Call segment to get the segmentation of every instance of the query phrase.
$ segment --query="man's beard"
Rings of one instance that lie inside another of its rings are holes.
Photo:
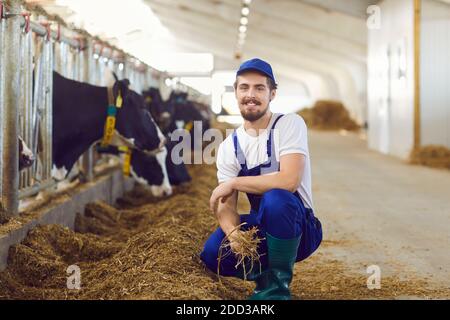
[[[242,117],[247,121],[252,122],[258,121],[259,120],[265,116],[269,110],[269,105],[263,110],[262,110],[254,112],[248,112],[248,113],[243,110],[241,112]],[[249,99],[250,100],[243,100],[241,104],[245,106],[248,103],[253,102],[257,105],[255,106],[259,106],[262,104],[258,101]]]

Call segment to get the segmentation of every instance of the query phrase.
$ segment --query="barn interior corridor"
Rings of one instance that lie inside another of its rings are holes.
[[[170,300],[172,309],[204,301],[296,300],[288,306],[301,311],[300,300],[450,300],[450,0],[0,0],[0,300]]]

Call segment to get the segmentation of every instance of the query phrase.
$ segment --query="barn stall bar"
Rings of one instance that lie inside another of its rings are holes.
[[[36,194],[55,185],[52,175],[52,76],[53,70],[70,79],[97,85],[106,85],[104,77],[106,68],[114,71],[122,78],[130,78],[133,89],[140,93],[145,88],[158,85],[159,73],[133,58],[103,42],[93,39],[77,37],[68,37],[62,34],[62,26],[58,24],[56,30],[51,30],[51,22],[31,22],[31,14],[23,12],[19,1],[11,1],[4,11],[4,16],[1,22],[1,37],[2,45],[1,60],[1,111],[2,146],[1,151],[2,159],[8,159],[13,161],[2,161],[1,176],[1,200],[3,211],[10,216],[18,215],[19,200]],[[18,157],[16,150],[17,136],[21,136],[31,148],[34,154],[40,155],[32,167],[17,175],[18,170],[15,164]],[[92,151],[89,151],[80,162],[80,168],[86,181],[92,181],[93,177]],[[3,79],[12,79],[4,82]]]

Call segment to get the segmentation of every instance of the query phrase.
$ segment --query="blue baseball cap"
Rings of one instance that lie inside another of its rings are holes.
[[[250,60],[243,63],[237,73],[237,76],[239,76],[246,72],[251,71],[255,71],[261,73],[265,75],[271,79],[276,83],[272,68],[270,64],[260,59],[255,58],[255,59]]]

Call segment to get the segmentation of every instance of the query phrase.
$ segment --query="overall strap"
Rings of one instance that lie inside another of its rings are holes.
[[[275,121],[271,129],[269,134],[269,138],[267,142],[267,152],[269,160],[270,160],[272,156],[272,152],[274,151],[274,145],[272,144],[273,138],[273,133],[277,124],[284,116],[285,115],[280,115]]]
[[[238,135],[237,134],[237,130],[235,130],[232,137],[233,137],[233,141],[234,145],[235,155],[240,165],[243,170],[247,170],[248,169],[245,155],[239,143]],[[271,160],[272,154],[274,151],[274,146],[272,145],[273,135],[273,131],[281,118],[285,116],[284,115],[280,115],[275,121],[271,129],[269,134],[269,138],[267,144],[267,152],[269,159],[270,162]]]
[[[247,169],[247,164],[244,152],[242,150],[241,146],[240,146],[237,134],[237,130],[235,130],[233,134],[233,139],[234,145],[235,155],[242,169]]]

